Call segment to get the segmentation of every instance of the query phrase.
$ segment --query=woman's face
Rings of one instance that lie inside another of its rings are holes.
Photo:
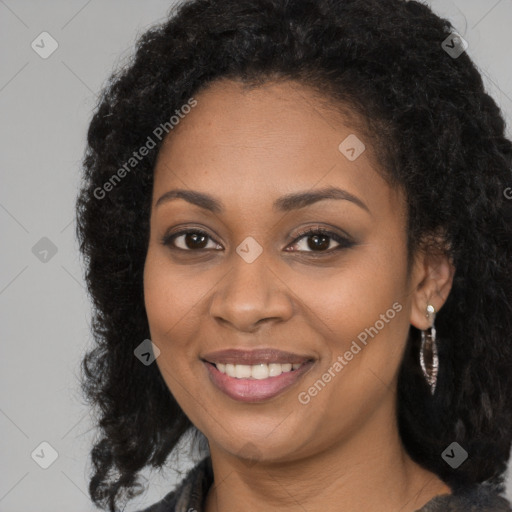
[[[171,132],[159,154],[155,172],[149,243],[144,275],[145,303],[153,342],[162,351],[156,361],[168,387],[187,416],[208,438],[211,448],[236,456],[246,455],[265,460],[290,460],[320,452],[392,418],[397,375],[414,307],[414,273],[407,275],[406,203],[401,192],[389,187],[377,171],[378,161],[368,141],[336,115],[325,111],[312,91],[292,82],[274,83],[245,92],[237,82],[223,80],[196,95],[197,104]],[[308,228],[327,230],[329,234],[300,235]],[[320,197],[329,189],[338,189],[328,197]],[[241,351],[214,355],[222,350]],[[168,194],[179,189],[183,194]]]

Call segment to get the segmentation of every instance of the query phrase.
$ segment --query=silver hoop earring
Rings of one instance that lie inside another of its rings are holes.
[[[433,396],[436,388],[439,362],[436,340],[436,330],[434,325],[435,315],[436,313],[434,307],[428,303],[426,317],[431,320],[431,326],[426,330],[421,330],[420,364],[425,378],[430,387]]]

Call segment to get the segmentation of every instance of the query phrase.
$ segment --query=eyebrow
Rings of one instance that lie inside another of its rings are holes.
[[[273,202],[273,209],[278,211],[285,212],[306,207],[319,201],[328,199],[345,200],[352,202],[369,213],[371,212],[362,200],[345,190],[335,187],[326,187],[326,188],[294,193],[282,196]],[[180,189],[174,189],[165,193],[159,198],[155,204],[155,209],[163,204],[176,199],[182,199],[201,208],[208,210],[214,213],[222,213],[224,209],[222,202],[210,195],[202,192]]]

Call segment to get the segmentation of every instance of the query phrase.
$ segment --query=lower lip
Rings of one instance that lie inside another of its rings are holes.
[[[211,363],[204,362],[209,372],[210,379],[217,388],[234,400],[245,402],[257,402],[266,400],[274,397],[283,392],[297,382],[313,365],[313,360],[303,364],[296,370],[282,373],[281,375],[264,379],[240,379],[231,377],[226,374],[222,373]]]

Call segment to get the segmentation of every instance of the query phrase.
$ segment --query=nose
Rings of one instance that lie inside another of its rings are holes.
[[[268,259],[261,255],[254,262],[248,263],[236,253],[233,253],[231,269],[219,283],[213,297],[210,307],[210,314],[216,321],[239,331],[250,332],[256,331],[262,323],[279,323],[288,320],[293,314],[293,303],[289,287],[269,265]]]

